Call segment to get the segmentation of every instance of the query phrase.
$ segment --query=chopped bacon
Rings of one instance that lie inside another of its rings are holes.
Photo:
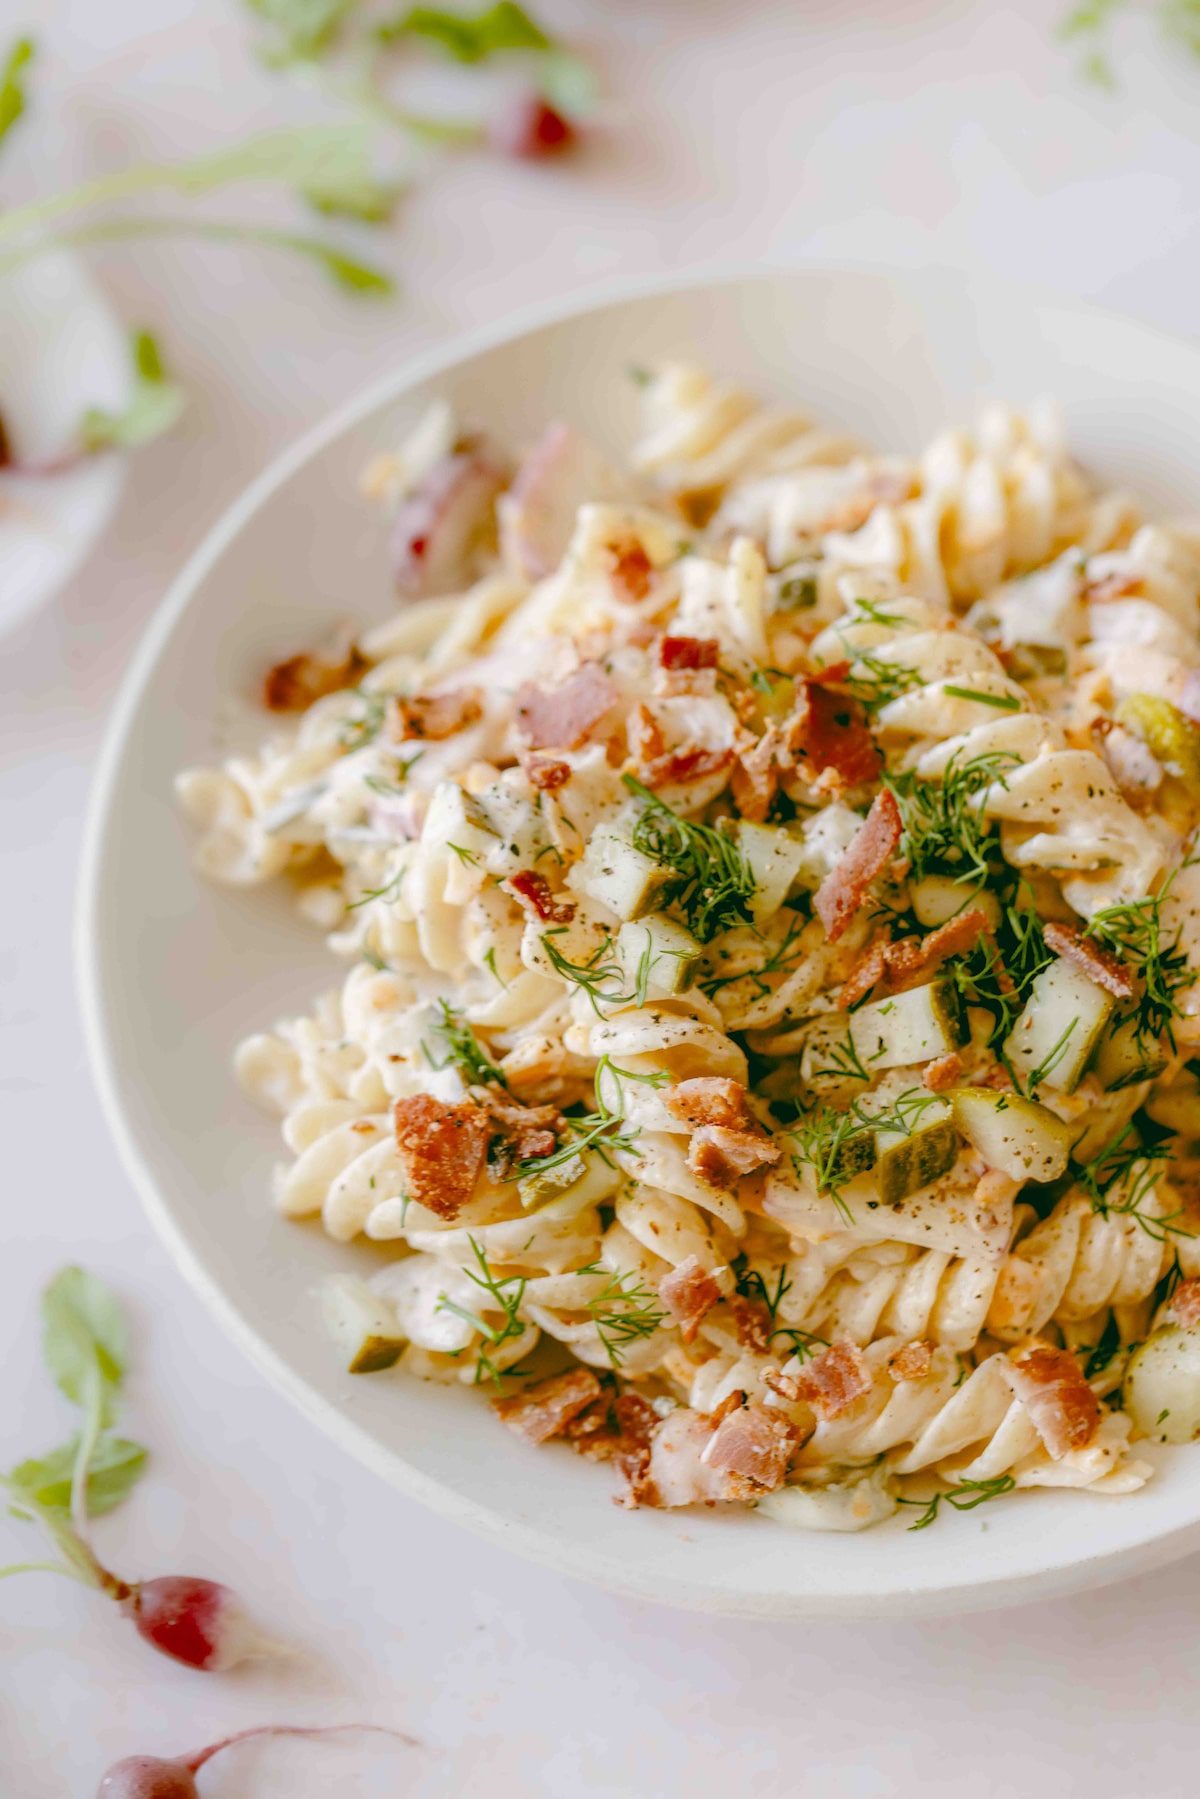
[[[531,683],[525,683],[517,691],[515,702],[516,729],[526,744],[533,749],[577,749],[611,711],[617,699],[616,690],[597,663],[585,662],[576,672],[551,692]]]
[[[546,877],[534,870],[522,870],[510,877],[505,884],[525,908],[541,922],[566,923],[575,917],[576,907],[572,902],[559,900],[555,896]]]
[[[694,1134],[689,1145],[687,1165],[692,1173],[712,1186],[727,1190],[732,1189],[742,1177],[761,1167],[775,1165],[781,1158],[781,1150],[760,1130],[754,1133],[706,1125]]]
[[[1173,1321],[1186,1328],[1192,1328],[1200,1324],[1200,1278],[1193,1277],[1179,1283],[1171,1297],[1166,1313]]]
[[[764,1301],[735,1292],[728,1301],[728,1310],[739,1346],[756,1353],[764,1354],[769,1351],[772,1321],[770,1310]]]
[[[658,660],[661,667],[670,671],[692,671],[717,667],[720,647],[719,639],[664,635],[658,642]]]
[[[828,938],[833,941],[842,936],[862,904],[870,886],[894,854],[902,837],[903,823],[895,797],[886,787],[876,797],[864,822],[831,871],[820,884],[814,896],[814,908],[825,927]]]
[[[921,982],[951,957],[967,953],[990,932],[989,919],[980,907],[970,907],[923,937],[912,936],[891,942],[879,941],[871,947],[853,968],[842,988],[841,1002],[844,1007],[852,1006],[882,984],[886,993],[898,993]],[[995,974],[1012,990],[1010,981],[997,956]]]
[[[798,1396],[805,1399],[822,1420],[829,1421],[842,1415],[870,1391],[872,1382],[868,1365],[861,1351],[849,1341],[839,1340],[796,1372],[794,1378]]]
[[[731,1477],[734,1484],[749,1483],[751,1493],[769,1492],[781,1485],[801,1433],[799,1427],[782,1413],[754,1401],[730,1413],[717,1427],[702,1454],[702,1459],[711,1471]]]
[[[396,1142],[405,1170],[407,1196],[445,1220],[453,1220],[470,1199],[483,1168],[492,1125],[488,1112],[475,1102],[444,1103],[424,1093],[396,1100],[393,1109]]]
[[[852,664],[847,658],[824,666],[806,678],[811,686],[836,686],[845,682],[850,673]]]
[[[1048,948],[1075,965],[1094,983],[1118,999],[1129,999],[1135,991],[1135,980],[1128,968],[1114,955],[1091,942],[1075,926],[1050,921],[1043,930]]]
[[[537,1382],[515,1395],[492,1402],[493,1410],[502,1422],[530,1442],[540,1444],[563,1432],[566,1426],[596,1400],[602,1394],[599,1379],[590,1369],[578,1367],[557,1376]]]
[[[351,646],[340,660],[330,661],[309,653],[300,653],[273,666],[264,677],[262,692],[263,704],[272,711],[303,711],[320,698],[356,682],[368,665],[355,646]]]
[[[540,792],[555,792],[568,781],[572,772],[571,765],[566,762],[543,756],[531,755],[522,763],[530,785]]]
[[[818,774],[830,769],[844,786],[855,786],[874,779],[882,766],[882,756],[869,730],[863,708],[857,700],[824,684],[832,671],[821,671],[824,679],[810,677],[799,684],[800,705],[789,726],[789,744],[803,754]]]
[[[474,687],[465,687],[441,693],[396,698],[391,723],[392,735],[399,740],[423,739],[434,741],[445,740],[478,721],[482,714],[481,691]]]
[[[926,1065],[922,1075],[922,1083],[927,1090],[936,1093],[942,1093],[954,1087],[960,1081],[964,1066],[962,1058],[956,1052],[950,1052]]]
[[[495,540],[495,502],[504,485],[507,471],[479,437],[465,437],[456,444],[454,451],[438,460],[402,499],[395,514],[392,535],[392,559],[397,590],[404,598],[419,599],[433,594],[459,591],[470,577],[482,552]]]
[[[918,1339],[905,1344],[889,1360],[887,1365],[890,1376],[896,1383],[923,1380],[929,1373],[932,1365],[933,1347],[930,1342]]]
[[[553,1153],[557,1147],[564,1120],[557,1107],[549,1104],[527,1105],[508,1097],[502,1098],[490,1093],[482,1100],[501,1138],[502,1159],[507,1163],[516,1163]]]
[[[668,1272],[658,1285],[658,1296],[675,1322],[679,1324],[682,1341],[689,1343],[694,1340],[701,1320],[707,1312],[721,1297],[721,1289],[716,1274],[702,1265],[693,1254]]]
[[[624,543],[610,546],[612,558],[611,579],[618,598],[631,603],[643,600],[650,592],[654,569],[648,553],[642,544],[634,538]]]
[[[655,791],[665,786],[687,784],[706,779],[731,767],[735,757],[732,748],[712,750],[696,745],[686,745],[639,765],[639,775],[644,786]]]
[[[743,1084],[724,1077],[700,1076],[687,1079],[670,1088],[664,1096],[664,1104],[671,1115],[691,1126],[717,1125],[734,1130],[750,1130],[760,1128],[749,1107],[747,1089]]]
[[[1012,1354],[1011,1373],[1013,1389],[1051,1456],[1058,1460],[1072,1450],[1085,1446],[1093,1437],[1099,1424],[1100,1406],[1075,1357],[1067,1351],[1045,1343],[1037,1342]]]
[[[767,816],[779,785],[781,773],[791,763],[786,753],[784,736],[777,725],[772,722],[757,739],[746,733],[740,734],[736,765],[730,786],[740,815],[751,822],[761,823]]]

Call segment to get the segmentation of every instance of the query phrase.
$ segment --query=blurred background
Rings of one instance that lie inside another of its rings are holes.
[[[54,220],[85,260],[78,304],[95,315],[100,442],[154,438],[51,523],[79,536],[81,565],[3,623],[5,721],[0,782],[7,823],[0,1126],[9,1172],[0,1346],[13,1445],[36,1444],[48,1433],[33,1308],[45,1275],[70,1255],[112,1279],[133,1308],[141,1355],[129,1402],[156,1451],[155,1476],[108,1537],[127,1561],[171,1555],[271,1599],[280,1631],[311,1647],[309,1661],[212,1685],[156,1665],[66,1583],[27,1579],[0,1588],[0,1785],[20,1799],[89,1795],[107,1762],[134,1749],[178,1749],[245,1724],[358,1717],[398,1724],[424,1743],[402,1760],[378,1747],[259,1748],[205,1776],[211,1795],[459,1795],[792,1793],[1040,1795],[1065,1788],[1105,1796],[1180,1792],[1200,1570],[1195,1562],[1119,1589],[993,1618],[924,1625],[793,1627],[690,1620],[588,1591],[461,1536],[343,1461],[241,1361],[151,1239],[103,1128],[82,1056],[71,983],[71,911],[82,814],[105,715],[133,643],[185,556],[263,464],[333,406],[418,350],[528,305],[646,272],[807,260],[962,270],[981,286],[1000,275],[1194,335],[1200,270],[1200,6],[1193,0],[1024,0],[621,0],[537,5],[538,42],[488,54],[435,23],[402,32],[385,93],[366,90],[356,11],[333,0],[111,0],[6,2],[5,37],[35,40],[0,97],[0,286],[0,402],[13,462],[79,449],[60,376],[33,381],[52,310],[25,254],[48,215],[20,211],[130,170],[233,153],[256,133],[364,130],[321,213],[303,201],[292,149],[269,178],[116,181],[103,205],[64,207]],[[25,555],[26,476],[0,470],[0,596]],[[125,338],[139,328],[153,333],[152,402],[129,428]],[[444,145],[428,118],[457,124],[467,142]],[[91,479],[111,456],[66,472]]]

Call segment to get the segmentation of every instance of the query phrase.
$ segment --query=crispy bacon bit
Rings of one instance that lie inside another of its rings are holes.
[[[634,538],[625,543],[610,545],[612,558],[611,579],[617,598],[627,602],[638,602],[647,597],[652,586],[653,565],[644,546]]]
[[[897,1383],[922,1380],[929,1374],[932,1365],[933,1345],[926,1340],[914,1340],[902,1346],[888,1361],[888,1372],[893,1381]]]
[[[1129,999],[1135,991],[1135,983],[1131,972],[1116,956],[1085,938],[1075,926],[1051,921],[1045,926],[1044,933],[1047,945],[1054,953],[1063,957],[1079,968],[1093,982],[1118,999]]]
[[[802,752],[817,773],[832,770],[842,785],[855,786],[874,779],[882,766],[882,756],[869,730],[863,708],[857,700],[826,685],[832,670],[824,670],[821,678],[808,678],[800,684],[800,705],[789,727],[789,741],[794,749]]]
[[[477,687],[465,687],[441,693],[397,698],[394,702],[391,721],[392,735],[398,740],[424,739],[434,741],[445,740],[478,721],[482,714],[482,695]]]
[[[393,1112],[396,1141],[406,1176],[406,1188],[410,1198],[445,1220],[453,1220],[470,1199],[483,1168],[492,1125],[487,1110],[470,1100],[449,1105],[423,1093],[394,1101]]]
[[[797,1425],[781,1413],[755,1401],[730,1413],[717,1427],[702,1454],[702,1460],[714,1473],[728,1475],[736,1485],[748,1482],[752,1493],[772,1491],[781,1484],[801,1433]]]
[[[772,1321],[770,1311],[764,1301],[735,1292],[729,1299],[727,1307],[739,1346],[756,1353],[765,1354],[769,1351]]]
[[[903,825],[897,802],[886,787],[877,795],[863,824],[832,870],[821,883],[814,896],[814,908],[825,927],[828,938],[833,941],[843,935],[866,897],[870,885],[882,871],[897,849],[902,835]]]
[[[694,1340],[701,1320],[707,1312],[721,1298],[721,1288],[715,1272],[704,1268],[693,1254],[667,1273],[658,1285],[658,1296],[675,1322],[679,1324],[681,1338],[686,1344]]]
[[[492,1402],[492,1408],[502,1422],[530,1442],[540,1444],[563,1432],[566,1426],[598,1398],[602,1390],[598,1377],[590,1370],[579,1366],[560,1375],[532,1384],[518,1394]]]
[[[1072,1450],[1085,1446],[1094,1435],[1099,1424],[1100,1406],[1076,1359],[1068,1351],[1037,1341],[1025,1349],[1012,1352],[1012,1382],[1015,1393],[1052,1457],[1059,1459]]]
[[[766,818],[778,788],[782,771],[792,763],[786,752],[784,737],[778,726],[773,723],[756,739],[749,733],[741,733],[737,749],[737,763],[732,778],[731,787],[740,815],[751,822],[761,823]]]
[[[1200,1278],[1193,1277],[1179,1283],[1174,1292],[1167,1308],[1167,1314],[1173,1321],[1186,1328],[1192,1328],[1200,1324]]]
[[[531,914],[541,922],[567,923],[575,916],[576,908],[572,902],[559,900],[555,896],[546,877],[534,870],[522,870],[510,877],[505,885]]]
[[[950,1090],[960,1081],[964,1065],[961,1057],[956,1052],[951,1052],[926,1065],[922,1077],[922,1083],[930,1092],[941,1093]]]
[[[846,1412],[871,1389],[870,1371],[862,1352],[849,1341],[839,1340],[795,1373],[796,1391],[825,1422],[834,1419]]]
[[[269,710],[285,712],[305,710],[318,699],[356,682],[369,665],[352,645],[340,660],[330,661],[309,653],[300,653],[272,667],[264,678],[262,692],[263,703]]]
[[[563,1126],[563,1118],[557,1107],[548,1104],[528,1105],[507,1097],[503,1099],[489,1092],[483,1102],[501,1138],[502,1159],[507,1163],[515,1163],[550,1154],[556,1149]]]
[[[529,747],[535,749],[577,749],[611,711],[617,699],[616,690],[597,663],[585,662],[572,676],[551,692],[526,682],[518,690],[515,703],[516,730]]]
[[[923,937],[909,937],[891,942],[881,940],[872,946],[852,969],[842,989],[841,1002],[844,1007],[852,1006],[881,984],[886,993],[898,993],[921,982],[949,958],[966,953],[991,931],[987,917],[980,907],[971,907]],[[1011,982],[997,955],[994,973],[1012,991]]]
[[[664,635],[659,641],[658,650],[659,666],[670,671],[692,671],[717,667],[720,647],[719,639]]]
[[[664,1096],[664,1104],[671,1115],[691,1126],[717,1125],[734,1130],[756,1130],[760,1128],[748,1104],[748,1091],[744,1085],[731,1079],[713,1076],[701,1076],[684,1080],[669,1089]]]
[[[666,786],[688,784],[709,778],[731,767],[735,755],[731,748],[712,750],[696,745],[686,745],[639,765],[640,779],[645,786],[654,791]]]
[[[542,792],[555,792],[568,781],[572,772],[571,765],[566,762],[542,756],[533,755],[526,758],[523,765],[528,780],[535,789]]]
[[[848,658],[840,661],[826,665],[806,678],[811,686],[836,686],[845,682],[851,671],[851,663]]]
[[[781,1150],[764,1134],[730,1130],[717,1126],[705,1126],[693,1136],[689,1145],[687,1165],[692,1173],[712,1186],[727,1190],[732,1189],[742,1177],[761,1167],[775,1165],[781,1158]]]
[[[887,965],[887,951],[889,947],[886,941],[880,940],[870,946],[853,966],[842,986],[839,1002],[844,1010],[853,1007],[868,996],[884,978]]]

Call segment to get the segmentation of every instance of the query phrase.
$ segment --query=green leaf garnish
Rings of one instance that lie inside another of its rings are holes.
[[[553,42],[523,8],[509,0],[498,1],[473,16],[434,7],[416,6],[378,28],[380,40],[388,43],[407,36],[422,39],[456,61],[466,64],[478,63],[499,52],[522,50],[547,51]]]
[[[87,1514],[95,1518],[111,1511],[126,1498],[144,1470],[148,1452],[137,1443],[106,1433],[99,1438],[89,1463],[86,1479]],[[70,1510],[73,1477],[79,1449],[79,1438],[73,1438],[70,1442],[40,1458],[30,1459],[13,1468],[5,1479],[16,1504],[65,1512]]]
[[[32,38],[22,37],[13,44],[0,67],[0,143],[6,137],[27,109],[28,99],[24,76],[36,54],[36,46]]]
[[[907,1528],[914,1531],[926,1528],[934,1522],[938,1515],[940,1505],[943,1500],[959,1511],[969,1511],[981,1504],[1014,1490],[1016,1483],[1014,1477],[1008,1474],[979,1481],[966,1479],[936,1494],[927,1502],[915,1499],[897,1498],[901,1506],[923,1506],[922,1515]]]
[[[672,872],[673,877],[666,891],[668,902],[678,907],[694,935],[703,943],[736,924],[749,922],[756,885],[752,868],[735,839],[710,826],[683,818],[631,774],[621,776],[624,784],[643,804],[633,828],[632,841],[635,848]]]
[[[127,1331],[118,1303],[101,1281],[78,1266],[63,1268],[46,1289],[42,1298],[43,1352],[47,1367],[64,1395],[76,1405],[85,1405],[91,1384],[98,1377],[105,1390],[116,1393],[124,1376],[127,1354]]]

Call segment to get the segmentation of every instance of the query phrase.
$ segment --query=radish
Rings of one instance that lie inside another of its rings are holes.
[[[495,501],[505,484],[506,471],[478,439],[460,439],[453,452],[437,461],[399,503],[393,524],[392,557],[396,588],[404,598],[421,598],[458,589],[470,578],[480,554],[495,542]]]
[[[403,1733],[378,1726],[335,1725],[315,1728],[292,1726],[262,1726],[238,1732],[187,1756],[167,1759],[144,1755],[127,1757],[110,1767],[101,1779],[96,1799],[200,1799],[195,1775],[209,1760],[226,1748],[250,1738],[265,1736],[321,1736],[347,1730],[378,1731],[410,1746],[417,1746],[415,1740]]]
[[[536,92],[526,92],[507,103],[487,124],[487,136],[490,146],[502,154],[522,160],[538,159],[570,149],[576,141],[576,132],[571,123]]]

